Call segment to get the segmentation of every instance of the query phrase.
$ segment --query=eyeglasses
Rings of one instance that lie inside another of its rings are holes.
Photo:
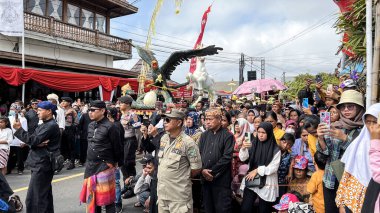
[[[339,107],[341,111],[345,110],[346,108],[350,111],[354,110],[355,106],[355,104],[343,104]]]
[[[35,105],[39,103],[37,103],[31,103],[31,105]]]
[[[97,110],[101,110],[98,108],[91,108],[87,110],[90,112],[95,112]]]

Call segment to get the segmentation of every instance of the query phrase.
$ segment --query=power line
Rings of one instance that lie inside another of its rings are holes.
[[[329,18],[328,20],[321,23],[320,22],[329,17],[334,15],[336,13],[334,12],[326,16],[325,16],[319,20],[314,24],[308,27],[295,35],[284,41],[273,47],[258,54],[256,55],[264,55],[264,54],[274,50],[296,39],[301,37],[314,30],[335,19],[335,17]]]

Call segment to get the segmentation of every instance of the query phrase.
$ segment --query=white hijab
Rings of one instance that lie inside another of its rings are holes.
[[[369,162],[370,137],[370,134],[366,126],[364,126],[360,133],[349,146],[346,150],[341,160],[345,165],[345,171],[353,176],[365,187],[367,187],[372,176],[372,173],[370,169]],[[378,103],[369,107],[369,108],[363,116],[363,121],[365,121],[365,115],[371,115],[377,118],[379,114],[380,110],[380,103]]]

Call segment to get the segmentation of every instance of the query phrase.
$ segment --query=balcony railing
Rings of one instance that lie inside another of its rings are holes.
[[[37,32],[49,35],[55,37],[57,37],[97,46],[128,54],[132,53],[131,52],[131,40],[124,39],[96,31],[80,27],[67,23],[62,22],[57,20],[52,17],[47,17],[29,13],[24,13],[25,27],[26,30]]]

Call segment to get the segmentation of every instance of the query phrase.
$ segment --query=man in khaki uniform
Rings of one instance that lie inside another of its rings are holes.
[[[158,202],[158,210],[160,213],[164,212],[181,213],[193,212],[192,187],[192,183],[190,178],[196,176],[200,171],[202,164],[198,146],[195,143],[193,139],[185,134],[182,129],[185,114],[177,109],[173,109],[165,114],[164,115],[164,126],[167,133],[161,138],[160,147],[158,154],[159,161],[158,172],[158,184],[157,188]]]

